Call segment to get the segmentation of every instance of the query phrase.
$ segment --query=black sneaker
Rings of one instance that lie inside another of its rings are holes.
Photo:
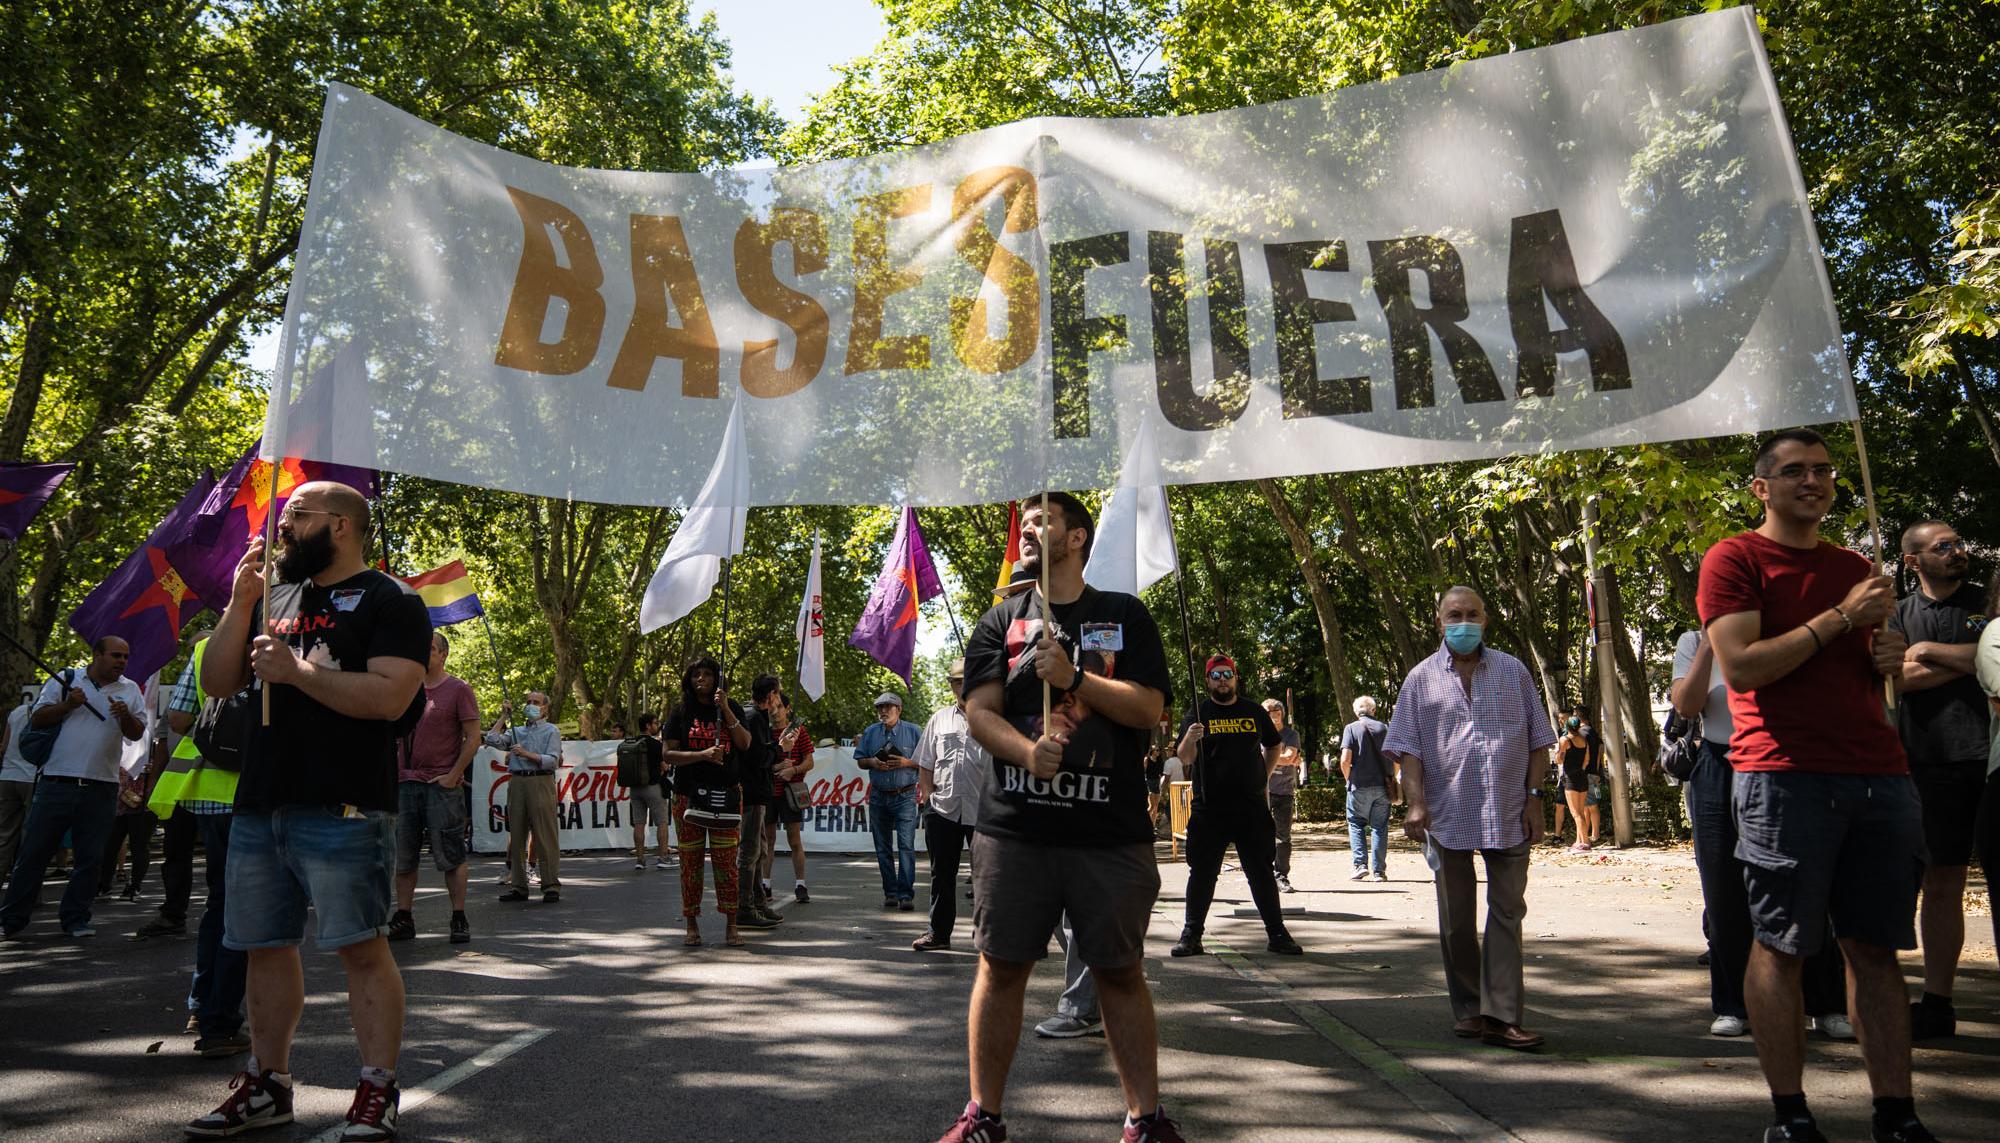
[[[177,921],[160,916],[144,924],[130,935],[131,940],[145,940],[159,937],[186,936],[185,920]]]
[[[1269,938],[1267,945],[1268,951],[1275,954],[1294,956],[1303,955],[1304,949],[1287,933],[1281,933]]]
[[[1200,933],[1185,930],[1170,951],[1172,957],[1180,958],[1202,955],[1205,951],[1202,942]]]
[[[346,1117],[346,1126],[338,1137],[341,1143],[375,1143],[396,1139],[400,1092],[393,1083],[386,1087],[380,1087],[363,1079],[358,1085],[355,1096]]]
[[[951,948],[951,941],[947,938],[941,938],[927,930],[923,935],[912,943],[912,951],[930,951]]]
[[[468,919],[463,912],[457,912],[452,915],[450,925],[449,944],[460,944],[469,943],[471,939]]]
[[[293,1094],[290,1085],[277,1080],[272,1072],[265,1071],[259,1074],[240,1072],[231,1080],[231,1093],[217,1109],[185,1125],[184,1132],[191,1137],[224,1137],[288,1123],[293,1120]]]
[[[1923,1040],[1948,1038],[1955,1035],[1955,1009],[1948,1003],[1941,1005],[1934,1005],[1919,1002],[1911,1004],[1911,1040]]]
[[[1785,1124],[1771,1126],[1767,1128],[1763,1137],[1763,1143],[1829,1143],[1811,1118],[1792,1120]]]
[[[737,914],[737,921],[738,927],[756,930],[769,930],[777,928],[781,921],[774,919],[768,919],[762,914],[750,908],[741,908]]]
[[[913,911],[913,900],[909,898],[901,898],[898,903],[898,910],[905,912],[909,912]]]
[[[1916,1118],[1913,1117],[1900,1126],[1892,1129],[1885,1129],[1879,1126],[1872,1126],[1872,1135],[1873,1143],[1938,1143],[1937,1137],[1921,1124]]]
[[[810,897],[806,884],[800,883],[795,885],[794,894],[797,903],[804,904],[810,902]]]
[[[396,910],[388,924],[386,936],[389,941],[405,941],[414,939],[416,931],[412,914],[405,910]]]
[[[193,1051],[205,1058],[219,1058],[249,1052],[251,1045],[250,1037],[246,1033],[239,1031],[234,1033],[223,1035],[202,1035],[193,1046]]]
[[[1165,1115],[1163,1110],[1157,1109],[1152,1116],[1135,1121],[1128,1121],[1123,1130],[1122,1143],[1185,1143],[1183,1136],[1179,1133],[1177,1124]]]
[[[562,897],[559,889],[551,888],[545,888],[542,894],[542,901],[546,904],[551,904],[558,903]]]
[[[885,896],[883,903],[885,909],[893,910],[898,908],[898,898],[891,896]]]
[[[523,902],[528,900],[528,894],[522,889],[510,889],[496,898],[501,902]]]

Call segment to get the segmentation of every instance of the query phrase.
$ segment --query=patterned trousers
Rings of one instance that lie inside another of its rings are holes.
[[[737,854],[740,838],[740,829],[707,829],[689,824],[685,818],[689,802],[685,796],[675,796],[672,809],[676,846],[680,854],[680,879],[683,915],[687,917],[699,916],[704,890],[703,852],[707,852],[715,871],[717,905],[720,912],[732,916],[737,912],[739,885]]]

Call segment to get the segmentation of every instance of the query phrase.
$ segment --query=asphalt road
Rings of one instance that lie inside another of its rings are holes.
[[[974,961],[963,917],[953,952],[912,953],[924,913],[883,912],[872,858],[815,858],[811,904],[787,906],[788,924],[739,951],[722,947],[720,918],[707,916],[708,947],[682,949],[675,876],[632,872],[624,855],[592,854],[565,859],[565,900],[554,906],[497,904],[497,861],[474,863],[471,945],[447,945],[443,891],[426,867],[416,942],[397,946],[410,1000],[401,1073],[405,1140],[541,1141],[934,1140],[965,1101],[964,1010]],[[1538,855],[1529,887],[1529,1026],[1549,1036],[1547,1050],[1524,1055],[1454,1039],[1444,998],[1428,872],[1414,852],[1396,852],[1389,884],[1352,883],[1339,837],[1320,835],[1297,860],[1292,930],[1309,951],[1303,959],[1267,955],[1241,877],[1226,873],[1209,930],[1210,955],[1183,962],[1165,956],[1179,928],[1184,868],[1171,866],[1149,940],[1167,1105],[1190,1140],[1712,1140],[1758,1138],[1769,1110],[1750,1041],[1709,1038],[1697,888],[1687,851]],[[37,916],[31,940],[0,946],[0,1137],[37,1141],[164,1140],[220,1100],[236,1061],[201,1061],[179,1029],[193,940],[124,941],[149,910],[105,902],[93,941],[57,937],[51,900]],[[1916,1052],[1918,1108],[1943,1140],[1991,1139],[2000,1102],[2000,992],[1989,923],[1974,917],[1959,994],[1960,1037]],[[1122,1103],[1101,1039],[1049,1042],[1024,1034],[1006,1105],[1013,1141],[1115,1140]],[[306,1141],[338,1127],[357,1066],[336,958],[307,948],[308,1006],[294,1055],[299,1123],[255,1138]],[[1807,1092],[1832,1139],[1867,1139],[1868,1098],[1856,1046],[1811,1040]],[[1054,959],[1036,974],[1027,1023],[1051,1013],[1061,980]]]

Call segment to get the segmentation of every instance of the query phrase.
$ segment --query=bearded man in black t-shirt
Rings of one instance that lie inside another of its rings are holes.
[[[1159,886],[1147,808],[1143,754],[1171,686],[1156,624],[1138,598],[1086,587],[1082,575],[1095,529],[1088,512],[1072,495],[1052,492],[1024,502],[1021,539],[1023,580],[1039,578],[1046,552],[1048,599],[1036,587],[992,607],[975,628],[965,654],[965,698],[969,731],[993,759],[973,841],[975,889],[974,942],[981,956],[968,1015],[971,1101],[939,1143],[1002,1143],[1001,1096],[1019,1037],[1026,983],[1066,911],[1078,949],[1097,985],[1105,1031],[1128,1107],[1126,1143],[1180,1143],[1181,1136],[1159,1106],[1155,1023],[1142,965],[1144,939]],[[1049,725],[1042,725],[1044,687],[1054,691]]]
[[[1192,774],[1192,809],[1187,828],[1187,862],[1186,919],[1182,935],[1170,951],[1173,957],[1200,956],[1206,917],[1227,848],[1234,843],[1243,873],[1267,933],[1267,948],[1274,953],[1299,956],[1303,951],[1284,926],[1274,867],[1276,831],[1265,792],[1278,758],[1281,736],[1264,707],[1241,697],[1235,663],[1228,655],[1216,654],[1206,663],[1207,696],[1183,719],[1177,751],[1185,770]]]
[[[269,725],[253,726],[245,752],[230,838],[223,944],[248,953],[247,996],[252,1013],[250,1059],[221,1106],[185,1127],[190,1136],[223,1136],[292,1120],[291,1042],[303,1009],[300,952],[309,905],[316,912],[318,947],[336,949],[347,975],[351,1016],[363,1067],[341,1140],[387,1140],[395,1136],[398,1095],[394,1080],[403,1024],[404,986],[387,944],[398,798],[394,727],[418,696],[429,660],[431,625],[423,601],[409,587],[364,564],[370,509],[361,494],[345,484],[313,481],[295,490],[278,521],[277,583],[262,581],[263,539],[253,540],[236,571],[232,597],[202,656],[200,687],[208,695],[231,696],[250,686],[252,721],[268,690]]]

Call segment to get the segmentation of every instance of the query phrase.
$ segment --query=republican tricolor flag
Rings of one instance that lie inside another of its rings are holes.
[[[403,580],[425,601],[433,628],[446,626],[483,616],[483,608],[466,568],[460,560],[454,560],[442,566]]]
[[[1019,511],[1017,502],[1010,501],[1008,505],[1008,520],[1003,559],[994,590],[994,600],[997,604],[1003,599],[1011,582],[1014,570],[1021,560],[1021,529]]]

